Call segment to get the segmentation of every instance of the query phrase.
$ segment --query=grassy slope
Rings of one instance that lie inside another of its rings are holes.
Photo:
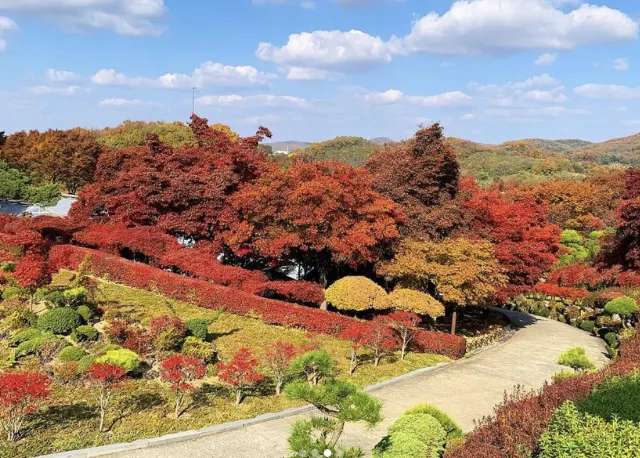
[[[112,410],[108,423],[115,422],[108,433],[98,433],[96,411],[90,394],[82,388],[56,388],[49,406],[43,413],[30,418],[26,437],[15,445],[0,441],[0,458],[23,458],[58,451],[89,447],[162,435],[256,416],[263,413],[277,411],[297,405],[283,398],[270,395],[247,398],[240,407],[236,407],[225,387],[219,384],[213,368],[198,395],[198,405],[177,420],[171,418],[173,397],[168,387],[158,382],[134,381],[130,382],[130,397],[117,396],[115,402],[120,405]],[[408,354],[406,361],[386,360],[377,368],[368,363],[361,366],[353,377],[347,376],[349,343],[325,336],[308,336],[305,332],[267,325],[258,320],[222,313],[209,329],[215,336],[220,358],[227,361],[235,351],[244,346],[251,348],[260,357],[273,342],[282,340],[300,344],[314,342],[327,349],[338,365],[339,377],[351,380],[360,387],[394,377],[421,367],[426,367],[448,360],[444,357],[427,354]],[[174,313],[183,319],[217,316],[216,312],[185,303],[167,300],[161,296],[108,282],[100,282],[101,300],[107,313],[123,313],[143,322],[154,316]],[[39,371],[39,363],[34,357],[23,361],[27,368]],[[63,272],[54,279],[55,283],[64,284],[70,275]],[[5,343],[0,345],[0,355],[7,348]]]

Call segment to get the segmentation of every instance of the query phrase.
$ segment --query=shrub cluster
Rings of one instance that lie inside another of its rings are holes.
[[[191,302],[205,308],[217,309],[244,316],[258,316],[264,323],[303,329],[308,331],[337,336],[354,323],[354,319],[326,311],[258,297],[245,292],[174,274],[143,264],[131,262],[105,253],[69,245],[58,245],[53,247],[50,254],[51,262],[58,268],[76,269],[88,253],[92,256],[91,270],[95,275],[108,277],[112,281],[147,290],[157,290],[162,294],[173,299]],[[466,340],[461,337],[438,332],[420,331],[416,332],[414,346],[421,351],[441,354],[456,358],[462,357],[466,350]]]
[[[57,308],[46,312],[39,317],[37,325],[39,329],[43,331],[61,335],[67,335],[83,323],[81,317],[77,311],[73,309],[64,307],[66,308]]]

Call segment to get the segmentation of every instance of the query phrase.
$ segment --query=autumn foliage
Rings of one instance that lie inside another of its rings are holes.
[[[113,392],[119,388],[127,376],[123,368],[117,365],[94,362],[84,372],[84,379],[86,384],[95,391],[95,397],[100,408],[100,418],[99,431],[103,431],[107,410],[111,400]]]
[[[35,412],[41,402],[47,399],[50,395],[50,386],[52,381],[47,375],[39,373],[19,372],[14,373],[4,373],[0,374],[0,422],[6,434],[7,440],[12,442],[18,440],[20,436],[21,428],[27,415]]]
[[[444,315],[445,311],[444,305],[430,295],[419,291],[403,288],[396,288],[389,296],[389,300],[393,308],[401,311],[410,312],[421,315],[428,316],[435,319]]]
[[[385,290],[374,282],[366,277],[355,276],[351,277],[344,277],[333,284],[327,289],[326,293],[327,301],[339,310],[351,311],[382,310],[390,308],[391,304]]]
[[[258,370],[259,363],[248,348],[243,347],[236,353],[231,361],[227,364],[220,363],[217,365],[219,372],[219,378],[224,382],[232,386],[236,396],[236,404],[240,404],[246,394],[265,378]]]
[[[190,357],[180,354],[175,354],[162,361],[160,368],[160,377],[171,384],[171,388],[176,394],[175,413],[175,417],[178,418],[182,412],[182,409],[185,403],[187,393],[195,389],[193,381],[201,379],[205,376],[206,370],[205,366],[200,359]]]

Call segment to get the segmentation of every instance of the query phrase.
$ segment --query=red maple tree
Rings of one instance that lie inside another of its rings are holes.
[[[408,349],[416,333],[417,327],[421,320],[419,316],[415,313],[397,310],[384,317],[385,322],[396,332],[401,349],[401,360],[404,360]]]
[[[166,381],[171,383],[171,389],[176,393],[175,414],[177,419],[182,412],[182,408],[185,404],[187,393],[196,389],[191,382],[201,379],[205,376],[206,371],[206,367],[200,359],[190,357],[180,354],[176,354],[166,359],[161,363],[160,372],[161,378]]]
[[[107,410],[114,391],[120,388],[122,383],[126,379],[126,374],[123,368],[117,365],[105,363],[100,363],[94,362],[84,371],[84,380],[87,385],[94,390],[95,397],[100,409],[100,416],[99,431],[103,432]]]
[[[395,348],[396,342],[393,332],[385,322],[385,318],[382,316],[378,316],[371,321],[368,332],[364,338],[363,343],[372,353],[374,360],[374,365],[378,367],[382,358]]]
[[[355,371],[359,364],[359,357],[358,352],[365,343],[369,330],[367,323],[360,321],[356,321],[341,333],[340,339],[351,341],[351,349],[349,373],[351,376]]]
[[[299,349],[293,344],[286,342],[277,341],[268,348],[264,356],[265,364],[274,377],[276,394],[280,395],[284,384],[286,381],[288,374],[288,368],[293,358],[299,354]]]
[[[39,404],[50,396],[50,386],[52,381],[47,375],[39,373],[18,372],[16,373],[6,373],[0,374],[0,422],[6,434],[7,440],[13,442],[19,440],[21,428],[27,416],[36,411]]]
[[[220,363],[217,365],[219,372],[218,376],[224,382],[232,386],[236,396],[236,404],[240,404],[247,392],[254,388],[260,382],[265,378],[258,370],[258,361],[253,355],[250,349],[243,347],[236,352],[229,364],[224,364]]]

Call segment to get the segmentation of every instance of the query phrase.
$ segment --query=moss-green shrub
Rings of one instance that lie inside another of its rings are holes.
[[[588,332],[593,333],[596,323],[593,321],[582,321],[580,325],[580,328],[585,331]]]
[[[33,328],[29,328],[18,332],[11,337],[9,341],[9,347],[17,347],[22,343],[38,337],[42,334],[40,330]]]
[[[81,305],[76,309],[78,313],[81,317],[83,319],[84,323],[90,323],[92,318],[93,318],[93,312],[90,307],[89,307],[85,305]]]
[[[574,377],[579,374],[578,373],[574,371],[565,369],[560,372],[553,375],[552,378],[553,382],[557,382],[569,379]]]
[[[17,287],[10,286],[5,288],[2,292],[2,299],[5,300],[9,299],[12,297],[22,294],[22,290],[21,289]]]
[[[82,325],[74,330],[71,336],[73,340],[77,342],[91,341],[95,341],[99,338],[99,333],[94,327],[87,325]]]
[[[428,447],[422,442],[409,434],[403,433],[399,433],[384,437],[376,446],[373,451],[373,458],[415,458],[438,457],[438,455],[429,454]]]
[[[206,319],[200,318],[195,318],[197,319],[192,319],[185,322],[185,327],[187,336],[192,336],[204,341],[206,341],[208,337],[208,329],[211,324],[211,321]]]
[[[640,372],[635,372],[628,376],[620,377],[613,377],[606,380],[595,389],[591,396],[577,403],[578,409],[582,412],[603,418],[609,421],[616,417],[622,420],[629,420],[637,423],[640,422]]]
[[[608,422],[601,418],[580,412],[574,403],[567,402],[556,411],[548,428],[540,438],[540,458],[573,458],[577,457],[594,458],[598,457],[617,458],[638,458],[640,447],[640,428],[632,422],[618,419]]]
[[[430,415],[421,413],[414,413],[416,414],[403,415],[390,426],[388,430],[389,435],[393,436],[394,434],[405,433],[421,441],[432,451],[437,450],[442,452],[446,439],[446,431],[434,417]]]
[[[636,301],[632,298],[627,296],[623,296],[612,300],[608,302],[605,306],[605,310],[608,314],[612,315],[617,314],[623,316],[632,316],[638,312],[638,305]]]
[[[42,334],[42,335],[22,343],[15,349],[15,357],[18,358],[34,354],[38,354],[45,345],[49,345],[61,349],[69,345],[66,341],[50,334]]]
[[[208,362],[212,360],[214,355],[213,349],[211,343],[206,342],[196,337],[190,336],[185,339],[182,348],[182,353],[188,356],[199,359],[205,362]]]
[[[117,365],[123,368],[127,372],[133,372],[140,366],[140,357],[132,351],[127,349],[110,350],[104,355],[98,358],[97,362]]]
[[[76,310],[69,308],[56,308],[45,313],[38,318],[38,329],[55,334],[59,334],[66,335],[71,333],[76,328],[82,324],[82,321],[80,316]]]
[[[57,357],[61,362],[75,362],[79,361],[84,357],[88,354],[83,350],[77,347],[73,346],[69,346],[61,350]]]
[[[594,369],[595,365],[590,361],[586,355],[585,349],[581,347],[576,347],[568,350],[563,353],[559,356],[558,363],[565,366],[571,367],[572,369],[581,371]]]
[[[617,347],[618,345],[618,337],[617,333],[613,332],[607,332],[609,333],[605,334],[604,339],[611,347]]]
[[[156,349],[162,351],[166,352],[173,351],[179,348],[182,344],[184,340],[184,336],[180,334],[177,330],[172,328],[165,331],[161,333],[153,340],[153,344]]]
[[[91,364],[97,360],[96,356],[88,355],[82,358],[78,361],[78,365],[77,372],[80,374],[84,372]]]
[[[403,415],[422,414],[426,414],[430,415],[436,419],[444,429],[447,435],[446,438],[448,440],[464,437],[464,433],[457,423],[450,416],[434,406],[427,404],[419,404],[407,410]]]

